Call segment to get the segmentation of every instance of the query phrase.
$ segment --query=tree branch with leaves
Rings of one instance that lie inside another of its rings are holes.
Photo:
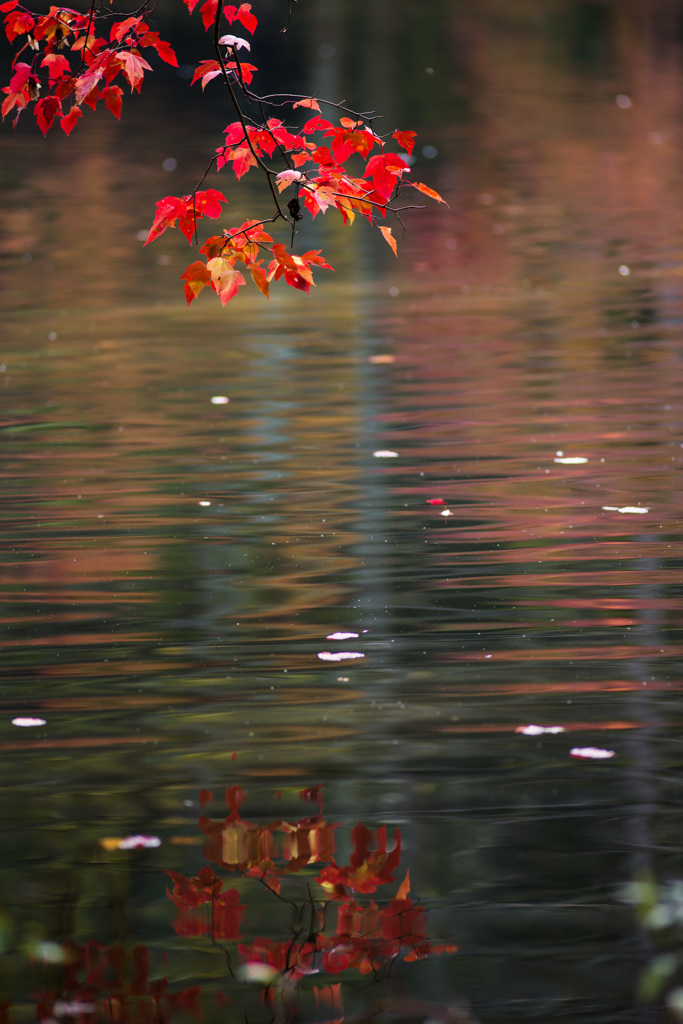
[[[251,89],[257,67],[243,58],[251,52],[251,41],[222,27],[253,35],[259,23],[249,3],[233,6],[221,0],[204,0],[199,12],[205,31],[211,34],[213,57],[200,61],[190,82],[204,89],[214,79],[221,81],[228,94],[235,114],[198,185],[190,195],[161,198],[145,246],[169,228],[178,228],[191,244],[199,244],[198,220],[221,218],[228,200],[221,190],[202,187],[209,173],[231,170],[238,181],[254,167],[264,176],[273,204],[272,217],[244,222],[207,237],[199,249],[199,256],[181,275],[188,305],[208,286],[225,304],[235,297],[249,276],[266,298],[278,280],[309,293],[315,268],[333,269],[318,249],[296,254],[294,249],[298,227],[305,211],[313,218],[334,209],[349,226],[358,215],[379,230],[396,255],[397,247],[388,216],[401,225],[400,211],[416,207],[401,204],[409,187],[441,203],[445,201],[431,188],[408,177],[416,133],[398,129],[383,137],[374,130],[376,115],[353,111],[342,103],[289,93],[261,95]],[[120,120],[124,93],[118,80],[140,93],[146,72],[153,70],[142,51],[177,68],[176,52],[148,24],[159,0],[146,0],[131,13],[113,12],[94,0],[86,13],[54,6],[42,15],[29,10],[18,0],[6,0],[0,7],[7,38],[17,49],[1,109],[3,121],[10,117],[15,127],[24,111],[31,113],[44,136],[57,123],[68,136],[88,106],[95,111],[101,103]],[[264,227],[271,224],[287,230],[287,244],[277,241]],[[302,112],[311,115],[301,126],[272,115],[287,109],[294,122]],[[200,0],[183,0],[192,15]],[[289,0],[287,25],[292,14]]]

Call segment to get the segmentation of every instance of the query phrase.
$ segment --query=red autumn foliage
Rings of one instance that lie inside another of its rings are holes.
[[[411,898],[408,872],[392,897],[366,900],[362,897],[392,883],[400,862],[401,842],[398,828],[389,847],[384,826],[374,832],[359,823],[349,832],[352,846],[348,865],[338,865],[334,858],[340,825],[325,821],[321,786],[301,790],[300,799],[314,812],[295,821],[280,819],[262,824],[245,820],[240,813],[245,794],[239,785],[225,791],[226,814],[215,819],[206,813],[214,798],[209,790],[199,792],[199,828],[207,839],[204,853],[209,861],[193,876],[167,870],[172,886],[165,890],[176,911],[173,929],[184,941],[221,943],[228,964],[221,986],[234,985],[233,996],[218,990],[214,994],[219,1009],[235,1002],[246,982],[261,984],[262,1003],[271,1015],[288,1003],[287,1020],[295,1021],[299,991],[315,1004],[315,1020],[340,1022],[344,1017],[342,976],[354,971],[356,977],[378,973],[398,958],[408,962],[457,949],[453,945],[435,945],[427,936],[427,911]],[[208,994],[204,986],[168,981],[165,955],[152,961],[148,947],[107,946],[93,942],[64,944],[59,986],[36,995],[38,1021],[72,1016],[84,1024],[108,1021],[118,1024],[166,1024],[178,1017],[203,1019]],[[281,899],[292,911],[290,934],[260,934],[266,917],[261,899],[250,922],[249,894],[260,881],[266,901],[283,887]],[[219,871],[239,874],[237,886],[228,886]],[[0,1024],[10,1020],[10,1003],[0,1003]],[[325,974],[342,980],[320,985]],[[297,878],[303,872],[303,889],[297,896]]]
[[[321,786],[300,791],[301,799],[317,805],[317,814],[292,822],[278,820],[264,825],[244,820],[239,812],[245,795],[239,786],[226,789],[227,816],[219,819],[209,818],[204,811],[213,798],[209,791],[201,791],[199,827],[209,839],[204,849],[205,856],[225,870],[238,871],[246,878],[257,878],[278,895],[286,878],[312,866],[322,865],[314,880],[320,886],[320,896],[314,897],[309,886],[303,905],[308,905],[308,930],[285,941],[263,936],[238,943],[238,956],[253,973],[256,964],[273,978],[277,973],[295,980],[320,971],[335,975],[354,969],[362,974],[376,972],[398,956],[409,962],[432,954],[456,951],[453,945],[433,945],[426,936],[427,912],[409,897],[410,883],[407,873],[395,896],[383,904],[373,900],[363,904],[359,898],[393,882],[401,857],[400,832],[397,828],[389,849],[384,825],[374,833],[360,823],[349,833],[354,847],[347,865],[338,865],[334,859],[336,823],[330,824],[324,819]],[[180,934],[209,934],[207,916],[200,926],[191,915],[197,906],[205,907],[209,897],[215,902],[214,918],[222,896],[213,868],[204,868],[194,880],[169,872],[176,886],[169,896],[182,912],[174,925]],[[232,928],[242,919],[231,918]]]
[[[378,229],[395,254],[398,248],[390,227],[377,223],[391,213],[400,221],[400,211],[412,207],[395,205],[405,184],[439,202],[444,202],[435,190],[406,178],[416,133],[400,129],[383,137],[375,133],[371,119],[347,110],[343,105],[312,97],[260,96],[250,89],[258,67],[241,59],[240,52],[251,45],[240,36],[220,34],[223,20],[253,35],[259,23],[249,4],[228,5],[222,0],[206,0],[198,10],[203,24],[213,38],[211,59],[201,60],[190,84],[200,81],[203,89],[214,79],[221,80],[236,114],[201,181],[215,164],[217,172],[230,167],[238,180],[255,167],[265,176],[273,203],[274,215],[261,221],[248,220],[239,228],[231,227],[208,239],[199,251],[206,258],[193,261],[181,275],[188,306],[206,286],[216,292],[224,306],[246,284],[245,269],[260,292],[269,298],[270,285],[280,280],[300,291],[311,292],[314,267],[333,269],[317,249],[296,255],[263,230],[263,224],[282,221],[292,239],[304,209],[313,217],[334,208],[349,225],[358,213]],[[156,0],[145,0],[132,16],[117,14],[93,0],[87,13],[53,5],[47,14],[31,11],[19,0],[0,3],[0,12],[8,41],[18,48],[1,107],[3,121],[10,115],[15,126],[24,111],[30,111],[44,136],[56,123],[69,136],[83,115],[83,106],[96,110],[102,104],[120,120],[124,93],[120,81],[139,93],[147,73],[154,70],[147,57],[178,67],[175,51],[143,19],[154,11]],[[178,227],[192,245],[201,216],[221,217],[225,195],[214,189],[201,190],[201,183],[190,196],[160,199],[146,245],[170,227]],[[253,121],[253,109],[288,106],[320,112],[320,104],[343,113],[337,124],[318,113],[300,126],[266,115],[260,125]],[[403,149],[403,155],[386,149],[391,138]],[[200,0],[183,0],[191,15]],[[286,204],[280,195],[290,189]]]

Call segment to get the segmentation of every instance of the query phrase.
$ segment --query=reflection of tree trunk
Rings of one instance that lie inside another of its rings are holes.
[[[653,863],[653,850],[652,821],[656,817],[661,801],[660,788],[657,773],[659,763],[655,748],[655,743],[661,722],[647,685],[653,677],[653,665],[649,659],[635,656],[628,664],[627,671],[635,684],[628,703],[632,711],[632,719],[639,726],[633,730],[628,743],[633,764],[630,774],[629,794],[631,806],[626,827],[626,834],[632,851],[629,860],[629,873],[633,879],[648,873],[656,876],[656,867]],[[657,606],[657,600],[661,598],[661,588],[655,583],[644,583],[633,587],[634,602],[643,604],[637,613],[639,620],[633,631],[634,640],[639,646],[665,648],[666,640],[660,629],[661,610]],[[637,932],[637,947],[644,962],[651,961],[657,952],[648,933],[640,926]],[[644,558],[639,560],[638,570],[652,576],[663,569],[658,559]],[[662,539],[649,534],[632,538],[633,545],[651,546]],[[658,1008],[642,1006],[643,1021],[652,1024],[658,1019]]]
[[[310,29],[308,53],[311,63],[310,77],[312,93],[336,102],[346,98],[339,94],[340,82],[339,68],[343,66],[344,27],[343,22],[344,5],[335,0],[318,0],[310,12],[308,19]]]

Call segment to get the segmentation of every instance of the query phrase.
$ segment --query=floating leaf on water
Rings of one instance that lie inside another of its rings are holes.
[[[342,631],[329,634],[326,638],[336,640],[343,640],[352,638],[356,638],[360,635],[355,632],[340,632]]]
[[[321,660],[325,661],[334,662],[345,660],[364,658],[365,654],[358,652],[334,652],[324,651],[318,653],[317,657]]]
[[[12,724],[16,726],[26,728],[43,726],[47,724],[45,720],[41,718],[23,717],[19,717],[12,719]]]
[[[578,747],[570,749],[570,756],[581,759],[608,759],[615,756],[615,751],[601,748],[591,747]]]
[[[398,457],[398,453],[394,451],[388,450],[379,450],[374,452],[373,453],[374,457],[381,458],[391,458]]]
[[[216,396],[212,396],[210,400],[211,404],[218,405],[224,405],[229,403],[229,398],[226,396],[218,395]]]
[[[557,734],[562,733],[566,730],[561,726],[548,726],[546,727],[532,724],[524,726],[519,726],[514,729],[516,733],[529,736],[536,736],[544,734]]]

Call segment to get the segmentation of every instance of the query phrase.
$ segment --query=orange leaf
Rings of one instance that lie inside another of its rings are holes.
[[[397,893],[396,898],[398,900],[405,900],[409,897],[410,887],[409,870],[407,870],[406,875]]]
[[[211,274],[206,265],[201,261],[196,261],[185,269],[180,279],[185,281],[184,289],[188,305],[193,301],[204,287],[211,283]]]
[[[253,281],[265,297],[269,299],[269,283],[265,269],[259,264],[251,264],[249,268]]]
[[[379,229],[383,236],[385,240],[393,250],[395,256],[397,256],[397,245],[396,241],[393,236],[391,228],[382,226],[380,226]]]
[[[223,257],[217,256],[207,262],[206,266],[210,273],[212,286],[219,296],[224,306],[236,295],[240,286],[246,283],[242,274],[232,266],[228,260]]]
[[[424,194],[436,200],[437,202],[442,203],[448,206],[445,200],[434,190],[419,182],[407,181],[402,183],[404,184],[411,185]]]
[[[397,130],[392,133],[392,138],[396,139],[399,145],[410,155],[414,147],[416,135],[415,131],[403,130]]]
[[[293,108],[304,107],[312,109],[320,112],[320,107],[317,100],[314,98],[307,98],[296,102],[293,104]]]

